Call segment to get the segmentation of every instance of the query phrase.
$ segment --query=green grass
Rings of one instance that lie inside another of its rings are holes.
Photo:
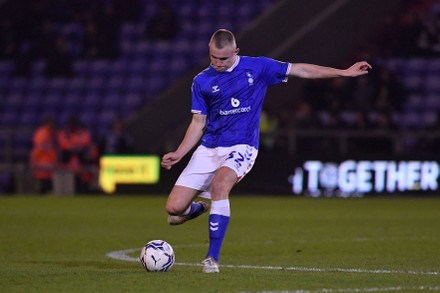
[[[220,274],[206,275],[201,273],[201,267],[196,265],[202,261],[207,250],[208,232],[206,215],[181,226],[167,226],[164,208],[166,196],[144,196],[48,197],[25,196],[0,198],[0,292],[262,292],[370,292],[374,290],[386,292],[440,291],[440,198],[375,198],[353,199],[314,199],[272,196],[234,196],[231,200],[232,216],[220,259],[222,265]],[[109,252],[140,248],[128,256],[137,258],[141,246],[153,239],[164,239],[174,246],[177,264],[168,273],[146,273],[138,262],[111,259],[105,254]],[[288,269],[280,270],[267,267],[282,267]],[[244,264],[255,268],[243,268]],[[191,265],[178,265],[185,262]]]

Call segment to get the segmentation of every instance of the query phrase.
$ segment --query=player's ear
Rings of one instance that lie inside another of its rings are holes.
[[[235,54],[238,54],[240,50],[241,49],[237,48],[235,50]]]

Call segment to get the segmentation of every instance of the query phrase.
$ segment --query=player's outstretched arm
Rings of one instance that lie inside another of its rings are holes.
[[[206,115],[197,114],[193,114],[192,120],[181,143],[178,148],[178,149],[173,152],[170,152],[164,155],[161,162],[161,166],[167,170],[171,169],[171,167],[179,162],[199,141],[203,134],[206,123]]]
[[[317,65],[304,63],[292,63],[289,72],[289,76],[293,76],[302,78],[313,79],[323,78],[344,77],[356,77],[361,75],[368,74],[368,71],[372,68],[370,64],[365,61],[361,61],[354,64],[350,67],[346,69],[339,69]]]

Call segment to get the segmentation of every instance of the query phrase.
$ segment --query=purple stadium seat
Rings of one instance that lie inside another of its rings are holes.
[[[393,71],[394,72],[398,72],[401,70],[403,62],[402,59],[398,58],[389,58],[391,59],[382,60],[381,65]]]
[[[20,133],[13,136],[13,160],[16,161],[28,161],[28,160],[32,146],[32,133]]]
[[[45,111],[53,113],[57,113],[60,109],[60,103],[61,105],[62,96],[59,94],[53,93],[49,93],[43,97],[42,102],[42,108]]]
[[[187,60],[183,58],[174,58],[176,59],[172,59],[168,66],[167,74],[169,78],[173,79],[181,75],[189,69],[190,67]]]
[[[98,60],[96,61],[91,62],[90,69],[90,74],[93,76],[105,76],[109,75],[111,66],[112,66],[109,60]]]
[[[104,111],[107,110],[117,111],[120,106],[121,106],[122,102],[122,97],[124,97],[120,94],[114,93],[110,94],[108,94],[103,96],[102,103],[102,107]]]
[[[13,93],[9,95],[7,95],[4,99],[4,104],[3,106],[5,111],[18,111],[22,108],[24,99],[23,95],[17,93]]]
[[[123,97],[123,103],[121,104],[121,108],[123,113],[128,113],[130,114],[134,112],[140,108],[144,100],[141,95],[137,94],[128,94]]]
[[[37,60],[31,64],[30,71],[33,76],[36,76],[41,77],[44,75],[44,71],[46,67],[46,62],[43,60]]]
[[[427,94],[425,97],[425,108],[428,110],[439,110],[440,112],[440,91],[439,93],[435,93]]]
[[[129,71],[130,75],[135,76],[140,76],[138,75],[144,76],[149,73],[149,65],[151,61],[147,59],[147,57],[143,58],[134,59],[129,67]]]
[[[147,58],[155,54],[159,54],[162,52],[155,51],[154,48],[154,43],[147,42],[145,41],[141,41],[134,45],[132,50],[129,54],[130,58],[136,60],[137,60],[141,58]]]
[[[424,85],[426,93],[440,93],[440,86],[439,77],[436,75],[431,75],[427,77],[426,77]]]
[[[63,127],[67,124],[68,118],[72,116],[76,116],[77,112],[72,109],[62,109],[56,116],[57,123],[59,127]]]
[[[100,109],[101,105],[101,100],[102,98],[100,94],[93,93],[89,93],[82,97],[79,105],[83,112],[84,111],[95,111],[95,112]]]
[[[12,111],[6,111],[8,112],[1,113],[0,116],[0,126],[3,127],[11,127],[16,126],[17,122],[18,124],[18,119],[19,117],[18,112]]]
[[[10,89],[11,92],[21,92],[21,93],[25,92],[28,88],[28,81],[26,78],[22,77],[16,77],[11,80]]]
[[[411,112],[407,112],[399,114],[397,120],[399,125],[404,128],[417,128],[421,126],[423,121],[422,122],[422,117],[421,113],[414,111],[409,111]]]
[[[76,76],[87,76],[90,74],[91,68],[91,62],[86,60],[75,60],[73,64],[73,70]]]
[[[146,84],[145,79],[139,76],[133,76],[128,80],[127,87],[127,92],[133,93],[137,93],[141,92],[146,89]]]
[[[403,74],[411,74],[409,75],[418,74],[424,74],[428,66],[429,62],[428,60],[421,58],[412,58],[401,64],[403,64],[402,68]]]
[[[43,99],[41,94],[33,92],[28,94],[23,98],[23,108],[27,111],[38,111],[41,107]]]
[[[61,94],[65,92],[67,88],[67,80],[64,78],[55,78],[48,80],[48,82],[46,88],[47,92],[51,94]]]
[[[40,117],[39,112],[30,110],[28,109],[20,114],[18,121],[18,123],[20,126],[27,127],[35,127],[39,125],[40,123]]]
[[[74,77],[76,78],[69,79],[66,86],[66,93],[77,93],[77,94],[81,93],[85,90],[86,84],[86,78],[82,77]]]
[[[122,25],[120,31],[120,41],[123,42],[134,42],[138,40],[140,36],[139,34],[139,30],[137,25],[133,23],[126,23]]]
[[[4,93],[6,94],[9,90],[9,86],[11,82],[11,78],[9,76],[5,75],[0,75],[0,94]]]
[[[130,65],[131,65],[127,59],[121,59],[116,61],[111,64],[109,69],[110,73],[110,78],[115,76],[124,75],[128,73],[130,69]]]
[[[435,75],[439,76],[440,74],[440,58],[436,58],[438,59],[433,59],[428,62],[426,70],[428,75]]]
[[[88,79],[85,84],[85,88],[86,92],[90,92],[99,93],[105,90],[106,80],[102,75],[95,75]]]
[[[146,80],[146,86],[148,90],[148,94],[149,93],[153,95],[156,93],[166,85],[166,81],[163,75],[154,75],[156,76],[152,76]]]
[[[70,92],[62,98],[61,107],[61,111],[77,111],[79,107],[80,109],[80,105],[82,102],[82,96],[80,93],[74,92]]]
[[[46,77],[42,76],[35,76],[28,80],[28,91],[31,93],[41,93],[45,90],[48,83],[48,79]]]
[[[403,84],[409,91],[414,92],[420,91],[420,90],[423,86],[424,79],[422,75],[415,73],[417,74],[408,74],[402,77],[402,79],[401,79]]]
[[[86,110],[82,111],[81,111],[78,116],[79,120],[88,128],[92,130],[93,127],[94,129],[94,124],[96,123],[97,119],[96,111]]]
[[[1,60],[0,63],[0,75],[8,75],[12,74],[15,69],[15,63],[11,60]]]
[[[414,93],[409,95],[406,103],[405,104],[405,108],[408,110],[416,110],[423,109],[425,106],[425,96],[419,93]]]
[[[423,125],[425,127],[432,127],[436,125],[438,125],[438,118],[437,113],[436,111],[428,110],[422,115]]]
[[[103,110],[105,111],[101,111],[98,115],[97,122],[98,123],[100,128],[106,128],[108,129],[110,127],[111,123],[117,115],[116,115],[115,111],[111,110]]]
[[[106,87],[104,92],[108,94],[118,93],[125,92],[127,88],[127,82],[128,84],[127,78],[123,75],[114,75],[109,79],[108,79]]]

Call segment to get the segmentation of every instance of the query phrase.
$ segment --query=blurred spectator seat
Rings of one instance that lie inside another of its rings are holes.
[[[426,77],[424,85],[426,93],[440,93],[440,79],[438,75],[434,74]]]
[[[76,76],[87,76],[90,74],[91,68],[91,61],[85,60],[75,60],[73,64],[73,70]]]
[[[37,75],[39,76],[32,77],[28,82],[29,82],[28,87],[28,91],[30,94],[35,93],[42,93],[46,88],[48,83],[48,79],[45,77],[41,75]]]
[[[16,126],[19,117],[18,112],[14,111],[8,111],[0,114],[0,125],[8,127]]]
[[[39,113],[38,111],[32,110],[26,109],[26,110],[22,112],[18,120],[18,124],[23,127],[35,127],[36,124],[37,126],[40,120]]]
[[[15,63],[11,60],[1,60],[0,63],[0,76],[2,76],[11,75],[15,69]]]
[[[86,86],[86,79],[83,77],[74,77],[76,78],[69,79],[66,85],[66,89],[67,93],[71,94],[72,93],[80,94],[85,90]]]

